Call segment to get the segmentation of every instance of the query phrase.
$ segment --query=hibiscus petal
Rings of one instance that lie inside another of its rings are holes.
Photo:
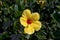
[[[31,18],[31,11],[29,9],[25,9],[27,10],[24,10],[22,16],[26,16],[27,18]]]
[[[29,34],[29,35],[33,34],[35,30],[34,29],[33,27],[26,27],[28,28],[24,28],[24,33]]]
[[[40,30],[42,26],[40,21],[36,21],[34,22],[29,26],[33,27],[36,31],[39,31]]]
[[[35,20],[39,20],[40,18],[40,17],[39,13],[35,12],[36,13],[32,13],[32,19]]]
[[[25,27],[27,27],[27,21],[26,23],[27,19],[26,17],[20,17],[20,23]]]

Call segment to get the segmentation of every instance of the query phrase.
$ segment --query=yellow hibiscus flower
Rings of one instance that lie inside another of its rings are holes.
[[[28,9],[27,9],[23,11],[22,16],[21,18],[20,16],[20,22],[22,26],[23,24],[24,29],[24,33],[32,35],[30,34],[32,34],[36,31],[39,31],[41,29],[41,25],[42,26],[40,21],[37,21],[41,18],[40,17],[39,13],[35,12],[36,13],[30,13],[32,12]]]
[[[36,3],[40,5],[42,7],[44,7],[46,4],[46,0],[37,0]]]

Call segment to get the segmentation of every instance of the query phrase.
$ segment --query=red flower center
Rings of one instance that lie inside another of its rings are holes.
[[[29,18],[27,21],[28,24],[31,24],[32,22]]]

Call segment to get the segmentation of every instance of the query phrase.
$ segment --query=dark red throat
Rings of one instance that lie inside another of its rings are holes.
[[[27,21],[27,24],[31,24],[32,22],[29,18]]]

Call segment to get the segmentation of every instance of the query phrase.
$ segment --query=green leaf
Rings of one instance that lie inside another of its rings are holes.
[[[60,11],[60,6],[57,6],[55,7],[59,8]]]
[[[60,38],[60,30],[57,29],[57,30],[53,32],[55,39],[56,39]]]
[[[0,40],[3,40],[2,35],[0,35]]]
[[[45,40],[46,38],[46,37],[43,32],[45,31],[43,30],[40,31],[35,34],[36,35],[38,39]]]
[[[56,13],[53,15],[55,19],[59,24],[60,22],[60,14]]]
[[[30,37],[30,35],[26,35],[26,38],[29,39]]]

